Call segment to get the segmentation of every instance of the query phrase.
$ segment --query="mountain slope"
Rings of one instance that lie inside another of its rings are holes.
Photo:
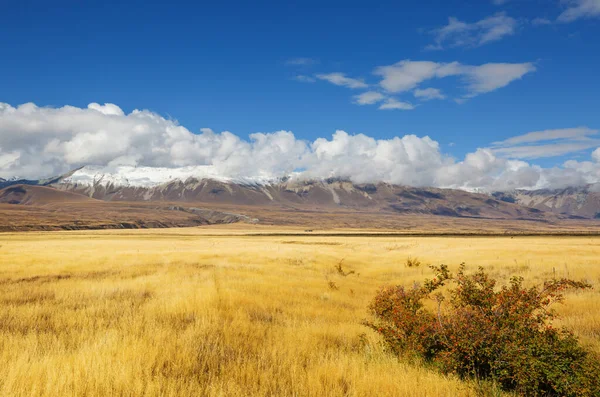
[[[0,203],[5,204],[34,205],[41,206],[49,204],[66,204],[74,202],[88,202],[96,200],[87,196],[76,193],[54,189],[49,187],[30,185],[13,185],[0,190]]]
[[[518,219],[544,220],[569,217],[590,219],[600,217],[600,190],[595,186],[557,190],[548,190],[500,192],[491,195],[449,189],[427,188],[415,188],[384,183],[370,184],[355,184],[343,179],[305,180],[296,178],[272,179],[267,178],[243,179],[214,177],[215,171],[209,166],[175,168],[119,167],[109,172],[100,167],[83,167],[57,177],[43,180],[0,180],[0,188],[13,185],[48,186],[66,192],[75,193],[103,201],[191,203],[220,206],[234,206],[276,208],[295,211],[320,210],[344,210],[388,213],[393,214],[423,214],[465,218]]]
[[[8,179],[0,178],[0,189],[15,185],[46,186],[57,183],[69,178],[74,174],[86,167],[80,167],[62,175],[50,178],[38,179],[30,180],[32,179],[26,179],[15,177]]]
[[[0,190],[0,231],[41,230],[116,229],[178,227],[184,227],[242,222],[253,223],[256,221],[246,215],[209,209],[185,206],[175,206],[164,203],[140,203],[106,202],[75,193],[38,185],[13,185]]]
[[[576,218],[600,218],[600,192],[597,191],[598,186],[592,185],[581,187],[571,187],[563,189],[551,190],[539,190],[529,191],[519,190],[507,193],[496,193],[495,196],[500,200],[517,203],[521,205],[538,209],[544,211],[548,211],[557,214],[565,215]]]
[[[301,210],[322,209],[342,209],[366,211],[381,211],[396,214],[426,214],[455,217],[509,219],[547,219],[546,215],[537,210],[498,200],[484,194],[479,194],[458,190],[427,188],[414,188],[383,183],[373,184],[354,184],[348,181],[336,179],[314,181],[290,180],[267,184],[236,183],[211,179],[201,179],[189,178],[185,181],[177,180],[150,187],[138,186],[123,186],[113,183],[80,184],[67,181],[51,184],[55,188],[84,195],[104,201],[153,201],[220,204],[244,206],[267,206]]]

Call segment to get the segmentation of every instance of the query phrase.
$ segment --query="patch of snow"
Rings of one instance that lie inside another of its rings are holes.
[[[340,204],[340,199],[335,189],[332,185],[328,185],[328,188],[332,194],[333,200],[336,204]]]
[[[242,185],[263,186],[274,182],[278,179],[270,175],[261,175],[254,177],[226,177],[219,173],[214,166],[205,165],[207,166],[190,166],[177,168],[145,167],[124,166],[110,167],[86,166],[76,171],[71,175],[63,179],[62,183],[74,184],[90,186],[94,186],[98,185],[105,186],[111,185],[115,186],[134,187],[154,187],[166,183],[174,181],[179,181],[183,182],[190,178],[199,180],[204,179],[211,179],[223,182],[234,183]]]
[[[22,178],[18,176],[11,176],[13,177],[5,178],[0,178],[0,181],[5,182],[14,182],[18,181],[25,180],[25,178]]]
[[[274,201],[274,198],[273,197],[268,190],[263,187],[261,187],[261,191],[272,201]]]

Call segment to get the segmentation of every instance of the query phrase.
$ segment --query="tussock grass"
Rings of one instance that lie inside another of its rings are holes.
[[[533,281],[555,276],[588,280],[596,289],[569,295],[565,305],[559,306],[561,324],[572,329],[591,347],[600,351],[600,294],[600,269],[597,265],[600,238],[517,237],[512,238],[391,238],[299,236],[292,245],[280,237],[208,236],[193,228],[167,231],[47,233],[0,235],[0,396],[60,395],[231,396],[473,396],[481,394],[482,386],[441,375],[407,359],[399,359],[387,352],[376,335],[360,323],[367,315],[366,308],[380,285],[421,283],[431,273],[425,268],[406,268],[406,258],[410,256],[432,264],[446,263],[451,267],[465,261],[469,270],[481,265],[503,281],[516,274]]]

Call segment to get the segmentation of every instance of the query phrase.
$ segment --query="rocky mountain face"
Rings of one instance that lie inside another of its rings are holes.
[[[0,190],[10,186],[17,185],[43,186],[48,186],[62,181],[71,174],[71,173],[60,176],[51,178],[43,179],[36,179],[34,180],[15,177],[7,179],[0,178]]]
[[[247,215],[183,205],[174,205],[167,203],[101,201],[73,192],[64,191],[47,186],[16,184],[0,189],[0,232],[13,231],[46,230],[123,229],[182,227],[236,223],[255,223],[259,221]]]
[[[515,191],[486,194],[473,193],[460,190],[429,188],[418,188],[381,183],[373,184],[355,184],[343,179],[305,180],[295,178],[278,180],[239,180],[181,175],[171,175],[169,170],[159,169],[160,173],[156,175],[157,169],[145,168],[120,169],[118,174],[97,173],[93,167],[85,167],[61,176],[42,180],[26,180],[20,179],[0,180],[0,189],[14,184],[47,186],[66,192],[75,193],[103,201],[126,202],[208,203],[238,206],[268,206],[284,209],[344,209],[360,211],[382,211],[397,214],[425,214],[469,218],[520,219],[575,218],[600,219],[600,189],[594,186],[556,190]]]
[[[502,193],[494,193],[495,198],[505,202],[514,203],[544,211],[546,211],[567,216],[575,219],[580,218],[589,219],[591,218],[600,219],[600,190],[595,184],[581,187],[571,187],[562,189],[552,190],[547,189],[528,191],[524,190]]]
[[[154,201],[192,203],[205,203],[250,206],[275,206],[279,208],[300,209],[350,209],[360,211],[384,211],[396,214],[427,214],[456,217],[512,219],[545,219],[547,215],[534,208],[525,208],[517,204],[505,202],[484,194],[477,194],[459,190],[427,188],[414,188],[383,183],[373,184],[354,184],[348,181],[335,179],[311,181],[290,180],[267,184],[257,184],[189,178],[185,181],[177,180],[155,186],[122,186],[111,183],[81,184],[63,181],[50,185],[64,191],[73,192],[104,201]]]

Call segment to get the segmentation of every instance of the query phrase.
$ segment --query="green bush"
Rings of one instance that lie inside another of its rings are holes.
[[[592,288],[589,284],[566,279],[555,279],[530,288],[523,287],[523,278],[513,277],[507,286],[496,288],[497,282],[481,269],[475,273],[467,276],[462,265],[457,275],[452,275],[447,267],[443,265],[439,267],[431,266],[436,277],[410,289],[400,286],[381,288],[369,308],[376,320],[365,323],[381,335],[388,346],[397,354],[417,355],[446,373],[453,373],[465,378],[486,379],[498,384],[502,389],[532,396],[600,396],[600,359],[579,345],[577,338],[570,331],[552,328],[551,321],[556,315],[549,307],[554,303],[563,300],[564,290]],[[424,305],[429,298],[434,304]]]

